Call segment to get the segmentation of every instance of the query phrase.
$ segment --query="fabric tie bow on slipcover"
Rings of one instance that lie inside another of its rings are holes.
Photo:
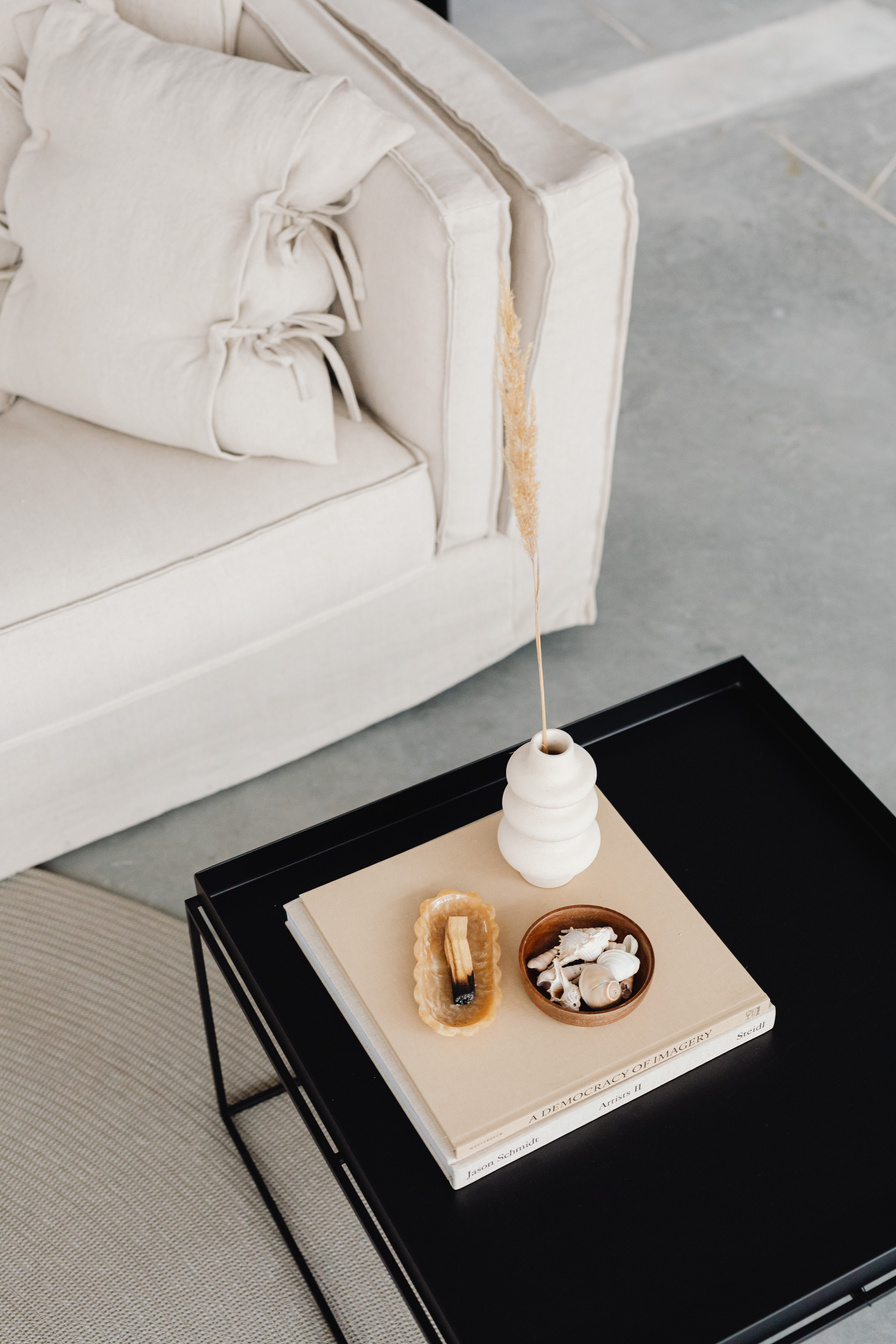
[[[24,83],[21,75],[13,68],[9,66],[0,68],[0,92],[12,101],[19,109],[22,105],[22,91]],[[20,258],[10,265],[0,268],[0,283],[14,277],[21,263]],[[0,239],[14,243],[9,231],[7,216],[4,209],[0,209]]]
[[[0,268],[0,283],[7,280],[11,280],[15,276],[21,265],[20,258],[8,266]],[[6,216],[5,212],[0,212],[0,239],[7,241],[14,242],[10,235]]]
[[[346,324],[341,317],[328,313],[293,314],[288,320],[263,328],[231,326],[226,333],[226,339],[251,340],[253,351],[264,361],[292,367],[300,400],[307,400],[312,392],[305,380],[298,356],[308,347],[302,343],[310,342],[317,346],[332,370],[352,420],[360,423],[362,417],[347,367],[330,339],[343,334]]]
[[[322,206],[314,210],[304,210],[294,207],[274,205],[270,212],[287,220],[277,236],[278,251],[283,265],[294,266],[300,264],[298,244],[306,237],[316,245],[327,263],[343,307],[348,328],[356,332],[361,326],[356,303],[364,300],[366,294],[360,264],[354,246],[346,229],[336,221],[335,216],[346,212],[356,204],[360,194],[360,186],[356,185],[344,201]],[[327,234],[332,233],[338,244],[338,251]]]

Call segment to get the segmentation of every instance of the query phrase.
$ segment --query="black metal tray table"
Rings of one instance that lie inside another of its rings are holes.
[[[287,1090],[429,1339],[457,1344],[544,1339],[565,1323],[632,1344],[675,1338],[691,1344],[760,1344],[785,1331],[788,1342],[803,1339],[896,1286],[896,1090],[892,1085],[896,1011],[896,819],[744,658],[734,660],[569,726],[574,738],[594,752],[601,788],[778,1007],[775,1030],[458,1192],[453,1192],[284,926],[283,903],[307,890],[499,809],[508,750],[201,872],[188,914],[221,1114],[338,1340],[344,1337],[233,1123],[234,1112]],[[213,956],[282,1081],[275,1087],[232,1105],[221,1076],[202,948]]]

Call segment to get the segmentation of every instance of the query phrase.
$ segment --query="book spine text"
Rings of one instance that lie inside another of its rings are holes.
[[[455,1151],[455,1159],[471,1157],[480,1151],[541,1123],[550,1117],[574,1108],[614,1089],[647,1076],[651,1070],[696,1048],[736,1027],[747,1026],[759,1020],[769,1010],[770,1002],[766,996],[760,1001],[709,1026],[640,1059],[636,1059],[609,1075],[589,1083],[527,1114],[519,1116],[502,1127],[465,1144],[458,1144]]]
[[[463,1188],[624,1105],[771,1030],[775,1020],[775,1010],[772,1005],[760,1018],[734,1027],[685,1052],[674,1055],[650,1069],[573,1108],[551,1116],[529,1130],[523,1131],[514,1139],[494,1146],[476,1156],[448,1164],[440,1163],[453,1188]]]

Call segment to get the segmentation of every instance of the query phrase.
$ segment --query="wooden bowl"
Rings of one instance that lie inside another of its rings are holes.
[[[648,937],[636,923],[624,914],[607,908],[587,905],[561,907],[544,915],[534,922],[524,935],[519,948],[518,964],[525,991],[535,1005],[554,1020],[569,1025],[592,1026],[614,1022],[630,1013],[643,1001],[653,977],[655,962],[653,949]],[[633,978],[632,993],[628,999],[602,1009],[591,1009],[584,1004],[577,1012],[552,1002],[535,986],[539,972],[528,967],[528,960],[556,946],[563,930],[578,927],[590,928],[608,926],[614,929],[617,941],[621,943],[627,934],[632,934],[638,941],[639,970]]]

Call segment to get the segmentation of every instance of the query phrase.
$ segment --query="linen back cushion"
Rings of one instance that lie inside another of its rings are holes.
[[[233,52],[243,0],[142,0],[118,0],[117,9],[122,18],[163,40],[184,43],[219,51]],[[0,69],[7,68],[24,78],[30,41],[46,6],[45,0],[0,0]],[[21,96],[13,82],[0,77],[0,212],[12,161],[29,132],[21,107]],[[18,260],[19,246],[0,231],[0,271],[4,271]],[[0,279],[0,303],[5,292],[9,276]]]
[[[330,383],[320,352],[327,352],[339,377],[344,373],[328,339],[343,327],[340,319],[323,311],[336,291],[331,267],[319,246],[305,247],[307,266],[291,268],[268,254],[282,232],[315,225],[302,215],[339,202],[389,149],[406,138],[411,129],[379,109],[339,76],[312,78],[157,39],[110,15],[98,15],[71,0],[53,0],[36,31],[25,80],[23,109],[32,133],[13,163],[6,200],[11,235],[23,246],[24,259],[0,314],[0,387],[74,415],[141,437],[216,455],[258,453],[330,462],[334,453]],[[282,281],[279,312],[271,311],[276,285],[256,283],[269,261]]]

